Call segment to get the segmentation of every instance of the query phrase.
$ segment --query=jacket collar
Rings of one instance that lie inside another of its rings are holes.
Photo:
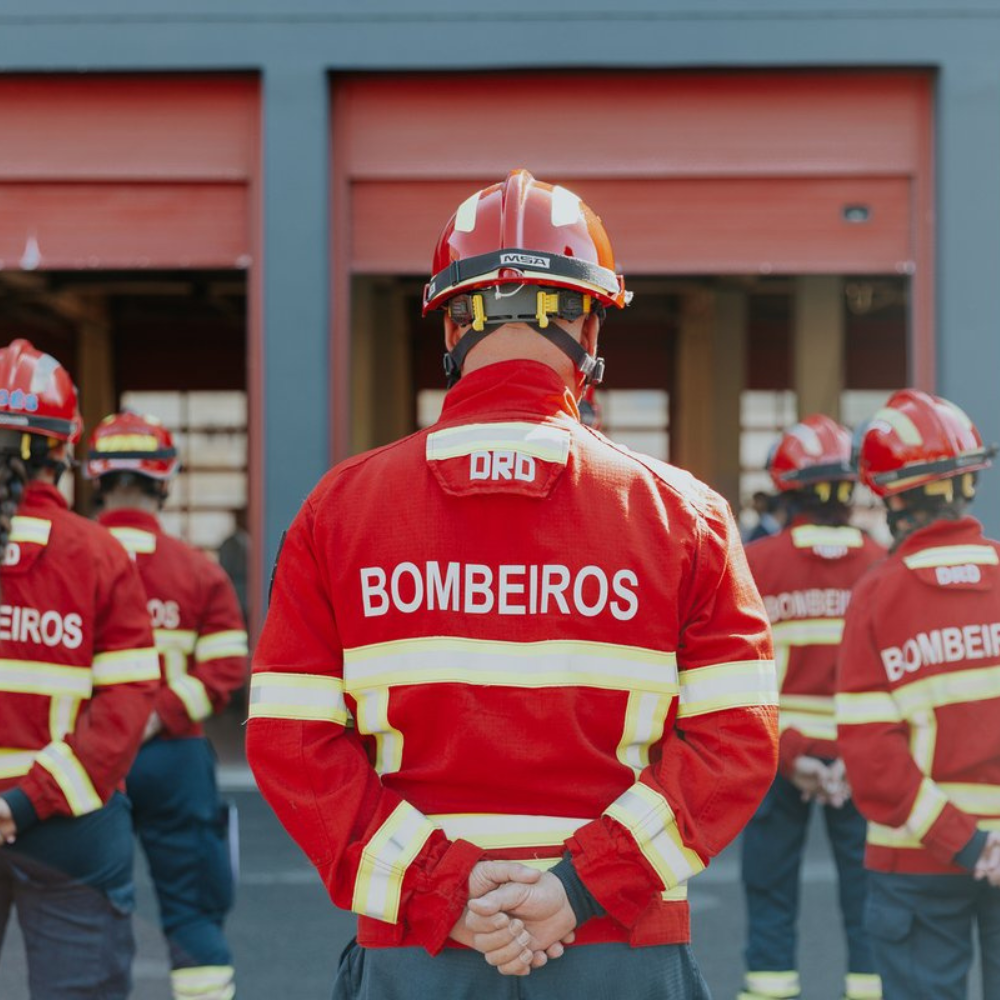
[[[21,507],[29,507],[33,509],[45,508],[67,510],[68,506],[66,499],[56,486],[42,481],[34,480],[27,483],[25,489]]]
[[[153,533],[159,533],[161,529],[158,518],[151,513],[131,508],[123,508],[103,512],[97,517],[98,522],[105,527],[123,527],[134,528]]]

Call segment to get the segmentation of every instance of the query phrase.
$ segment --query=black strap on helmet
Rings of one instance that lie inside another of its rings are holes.
[[[903,466],[901,468],[875,474],[871,478],[876,484],[886,486],[899,481],[926,475],[945,473],[957,475],[969,467],[991,462],[998,450],[997,444],[966,453],[925,463],[916,463]]]

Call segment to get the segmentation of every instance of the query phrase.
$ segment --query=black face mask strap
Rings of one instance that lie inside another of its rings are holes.
[[[446,387],[450,388],[459,381],[464,360],[470,351],[494,330],[487,326],[478,331],[471,329],[461,337],[453,349],[445,353],[443,359],[443,365],[446,378]]]

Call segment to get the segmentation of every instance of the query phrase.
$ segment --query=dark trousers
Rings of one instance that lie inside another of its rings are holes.
[[[871,872],[871,885],[865,921],[871,935],[885,1000],[966,1000],[968,978],[973,955],[973,933],[978,933],[982,964],[983,1000],[1000,1000],[1000,890],[973,879],[971,875],[911,875]]]
[[[161,925],[168,942],[172,968],[231,966],[231,955],[221,927],[233,900],[233,877],[225,826],[225,815],[216,787],[214,754],[210,745],[204,737],[178,740],[152,739],[141,748],[127,779],[127,791],[132,801],[134,825],[146,857],[158,900]]]
[[[802,801],[801,793],[793,784],[779,775],[742,836],[742,873],[748,913],[748,935],[745,953],[746,969],[753,971],[791,971],[796,969],[797,931],[800,891],[800,871],[807,831],[814,804]],[[828,839],[838,872],[839,900],[848,952],[848,972],[867,974],[876,972],[873,954],[863,926],[868,877],[863,865],[866,822],[849,800],[842,808],[818,807],[823,816]]]
[[[105,808],[79,818],[59,817],[44,821],[20,835],[13,846],[0,848],[0,943],[4,935],[11,910],[15,909],[25,943],[31,1000],[125,1000],[131,987],[131,968],[135,950],[131,918],[134,902],[132,875],[133,843],[128,803],[124,796],[115,795]]]
[[[364,949],[354,944],[344,952],[334,989],[333,1000],[536,1000],[711,1000],[711,995],[687,945],[668,945],[633,949],[624,944],[613,943],[568,947],[564,956],[523,977],[504,976],[487,964],[482,954],[468,949],[446,948],[434,958],[421,948]]]

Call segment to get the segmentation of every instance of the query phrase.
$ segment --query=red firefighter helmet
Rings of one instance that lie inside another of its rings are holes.
[[[431,277],[423,294],[423,315],[442,306],[460,292],[504,284],[539,285],[576,290],[608,306],[625,307],[632,295],[625,290],[623,277],[617,274],[611,244],[600,218],[569,189],[537,181],[527,170],[520,169],[510,172],[505,181],[488,186],[465,199],[443,229],[434,252]]]
[[[984,447],[980,434],[964,411],[949,401],[915,389],[905,389],[896,392],[863,428],[857,451],[857,463],[862,481],[878,496],[885,497],[989,467],[996,448]]]
[[[81,437],[83,425],[78,408],[77,391],[67,371],[53,357],[38,350],[27,340],[17,339],[0,350],[0,429],[17,431],[75,444]]]
[[[767,469],[776,488],[780,491],[796,490],[815,483],[853,481],[858,478],[851,461],[852,439],[849,431],[833,419],[823,414],[812,414],[784,432],[767,459]]]
[[[179,463],[171,433],[154,417],[125,411],[105,417],[91,436],[86,468],[87,477],[93,479],[115,472],[130,472],[158,480],[167,480],[176,473]]]

